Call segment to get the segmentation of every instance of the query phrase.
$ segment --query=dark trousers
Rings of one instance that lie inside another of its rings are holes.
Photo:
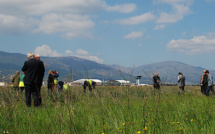
[[[58,85],[58,92],[62,91],[63,89],[63,85],[59,85],[58,83],[57,87]]]
[[[154,89],[160,90],[160,85],[158,84],[154,84]]]
[[[204,96],[206,93],[207,86],[201,86],[201,91]]]
[[[40,92],[41,86],[42,85],[30,84],[26,84],[25,87],[25,94],[26,100],[26,104],[29,108],[31,105],[31,95],[33,96],[34,104],[35,107],[41,106],[42,100]]]
[[[184,87],[185,86],[181,86],[180,88],[179,86],[179,90],[183,91],[184,92],[185,92]]]
[[[212,87],[213,86],[207,86],[206,92],[206,96],[209,96],[209,93]]]
[[[17,93],[19,91],[19,87],[14,87],[14,89]]]
[[[53,85],[49,83],[48,84],[48,94],[52,93],[53,91]]]
[[[19,87],[19,88],[21,92],[22,93],[25,88],[26,87]]]
[[[92,91],[92,88],[89,82],[87,81],[85,81],[83,86],[84,88],[84,92],[86,92],[86,87],[89,87],[89,91]]]
[[[212,91],[215,96],[215,94],[214,87],[212,85],[211,88],[211,93]]]

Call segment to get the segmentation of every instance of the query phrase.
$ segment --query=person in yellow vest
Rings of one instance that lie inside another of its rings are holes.
[[[94,81],[90,80],[85,80],[84,82],[83,89],[84,87],[84,92],[86,92],[86,87],[90,88],[89,89],[89,91],[92,91],[92,86],[94,90],[96,88],[94,87],[98,84]]]
[[[59,77],[59,73],[56,71],[52,71],[53,73],[54,80],[54,84],[53,91],[57,90],[58,79],[57,78]]]
[[[24,82],[23,79],[25,77],[25,73],[23,72],[24,73],[20,76],[19,87],[19,88],[21,92],[22,93],[25,88]]]

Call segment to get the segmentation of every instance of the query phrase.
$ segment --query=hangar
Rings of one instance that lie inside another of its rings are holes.
[[[109,81],[105,81],[103,84],[103,85],[112,86],[130,86],[131,85],[130,81],[122,80],[107,80]]]

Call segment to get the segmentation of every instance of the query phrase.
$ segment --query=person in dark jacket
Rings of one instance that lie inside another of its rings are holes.
[[[48,74],[49,74],[47,82],[48,83],[47,88],[48,86],[48,93],[53,92],[54,80],[53,72],[51,71],[49,71]]]
[[[27,56],[29,60],[25,62],[22,68],[22,71],[25,72],[24,82],[25,86],[25,93],[26,101],[26,105],[30,107],[31,105],[31,95],[33,96],[34,102],[34,107],[41,106],[42,100],[40,91],[42,84],[45,70],[43,62],[39,60],[34,59],[34,56],[32,52],[29,52]]]
[[[158,73],[157,72],[153,78],[153,82],[154,88],[160,90],[160,80],[161,82],[159,75],[158,77]]]
[[[204,73],[202,84],[203,92],[206,96],[206,91],[208,84],[208,77],[206,73],[206,71],[205,69],[203,73]]]

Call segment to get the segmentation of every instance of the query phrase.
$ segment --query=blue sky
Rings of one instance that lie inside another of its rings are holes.
[[[0,41],[1,51],[26,54],[30,51],[36,52],[42,56],[48,56],[52,57],[59,56],[75,56],[95,61],[99,63],[108,64],[117,64],[129,67],[138,66],[157,62],[168,61],[179,61],[190,65],[204,67],[208,69],[215,69],[214,63],[215,51],[215,0],[59,0],[2,0],[0,3]]]

